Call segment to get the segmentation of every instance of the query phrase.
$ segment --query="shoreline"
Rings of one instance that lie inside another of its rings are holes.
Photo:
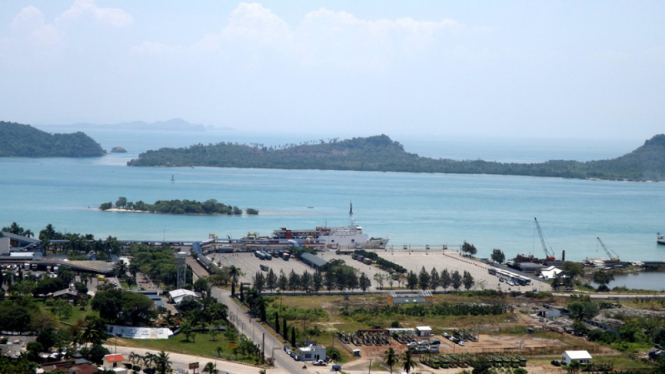
[[[184,216],[236,216],[234,217],[243,216],[259,216],[257,215],[243,213],[239,214],[229,214],[215,213],[211,214],[199,213],[188,213],[178,214],[168,213],[154,212],[138,210],[132,210],[121,208],[112,208],[104,210],[98,208],[94,208],[97,210],[103,212],[131,213],[159,214],[163,215]]]

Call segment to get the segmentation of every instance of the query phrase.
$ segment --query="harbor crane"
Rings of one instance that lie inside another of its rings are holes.
[[[619,256],[615,251],[608,249],[601,239],[599,238],[601,237],[597,237],[597,239],[608,256],[612,261],[619,261]],[[611,251],[614,255],[614,256],[609,252]]]
[[[551,248],[548,250],[542,231],[536,217],[534,217],[534,219],[536,226],[542,245],[546,258],[547,261],[553,261],[556,259],[554,251]]]

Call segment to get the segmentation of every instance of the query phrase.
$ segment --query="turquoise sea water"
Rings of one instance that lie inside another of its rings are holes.
[[[533,216],[538,217],[547,240],[558,256],[565,250],[567,259],[581,260],[587,257],[606,257],[596,240],[598,235],[625,260],[665,260],[665,248],[656,246],[656,232],[664,230],[665,184],[573,180],[508,176],[427,174],[336,171],[194,168],[129,168],[124,163],[142,151],[161,147],[225,141],[254,142],[273,145],[319,138],[305,135],[258,135],[235,132],[163,133],[131,131],[115,132],[94,129],[85,131],[107,149],[119,145],[128,149],[128,154],[116,154],[94,159],[48,159],[0,158],[0,193],[2,197],[0,224],[4,226],[14,221],[37,232],[50,222],[60,231],[92,233],[104,237],[110,235],[128,239],[171,240],[207,239],[208,234],[236,237],[252,232],[268,235],[277,227],[309,228],[319,225],[348,225],[348,205],[352,200],[356,219],[370,236],[390,236],[392,245],[399,249],[403,244],[420,245],[460,244],[465,240],[475,244],[481,256],[488,256],[494,247],[502,249],[509,257],[518,253],[530,253],[542,257],[542,249],[534,227]],[[408,151],[430,156],[463,159],[481,158],[502,161],[536,162],[556,157],[583,160],[613,157],[639,146],[639,142],[600,142],[586,146],[570,141],[564,143],[521,140],[508,141],[436,139],[423,140],[406,138],[398,139]],[[114,201],[120,196],[150,202],[161,199],[216,199],[227,204],[260,209],[260,215],[255,217],[199,216],[181,216],[101,212],[93,209],[103,202]]]

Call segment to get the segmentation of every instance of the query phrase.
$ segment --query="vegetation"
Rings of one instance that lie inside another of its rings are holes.
[[[105,211],[112,208],[123,209],[130,211],[169,214],[199,214],[212,215],[216,214],[237,215],[242,215],[242,210],[236,206],[226,205],[214,199],[210,199],[202,202],[191,200],[172,200],[166,201],[159,200],[152,204],[147,204],[142,201],[130,202],[124,197],[119,197],[115,204],[108,202],[100,204],[99,209]],[[245,212],[252,215],[258,215],[258,210],[249,208]]]
[[[99,157],[106,154],[99,144],[82,132],[78,132],[70,134],[50,134],[28,125],[9,122],[0,122],[0,157]]]
[[[505,262],[505,254],[499,249],[493,249],[493,251],[491,255],[491,259],[496,262],[500,264]]]
[[[614,159],[584,162],[557,160],[531,164],[505,163],[477,160],[456,161],[449,159],[433,159],[406,152],[401,144],[392,140],[386,135],[375,136],[345,140],[334,139],[297,145],[291,144],[280,147],[268,147],[261,145],[243,145],[235,143],[221,143],[214,145],[195,145],[185,148],[165,148],[140,154],[138,159],[131,160],[127,165],[134,166],[203,166],[253,168],[342,170],[481,174],[523,175],[530,176],[641,181],[650,180],[665,181],[665,135],[656,135],[632,152]]]
[[[163,245],[158,247],[153,247],[142,245],[134,245],[130,248],[130,252],[133,257],[132,263],[129,270],[134,274],[140,272],[148,275],[153,282],[157,283],[161,283],[168,287],[174,288],[177,284],[177,261],[174,255],[174,250],[167,245]],[[192,271],[190,267],[187,267],[186,276],[187,280],[191,281],[192,277]]]
[[[353,252],[357,255],[361,255],[365,258],[369,258],[383,269],[389,272],[406,273],[406,269],[400,265],[387,260],[381,257],[376,253],[363,250],[356,250]]]

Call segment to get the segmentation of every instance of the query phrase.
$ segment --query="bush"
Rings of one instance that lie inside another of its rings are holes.
[[[399,328],[400,324],[400,322],[395,320],[391,322],[391,327],[394,328]]]

